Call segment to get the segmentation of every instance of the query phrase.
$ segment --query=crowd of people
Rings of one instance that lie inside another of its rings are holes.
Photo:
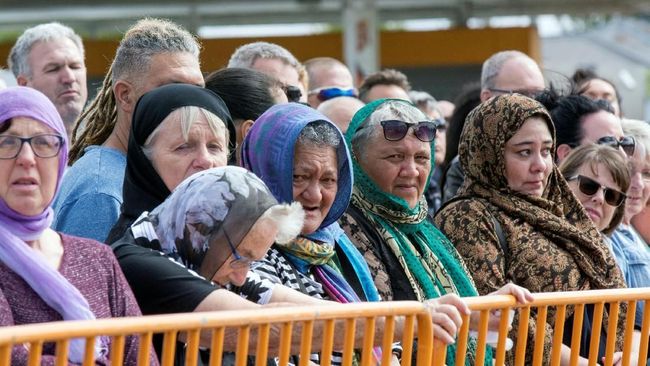
[[[512,50],[499,51],[484,62],[479,82],[465,86],[455,102],[437,100],[427,92],[413,90],[405,74],[389,68],[366,76],[359,86],[344,63],[328,56],[301,61],[276,43],[256,42],[239,46],[223,70],[201,70],[200,45],[194,35],[171,21],[146,18],[137,22],[125,33],[96,97],[88,105],[83,41],[72,29],[59,23],[40,24],[25,31],[12,48],[8,62],[19,86],[0,89],[0,214],[0,327],[50,321],[260,308],[266,306],[325,305],[366,301],[413,300],[428,303],[436,337],[448,345],[447,364],[455,364],[455,338],[461,326],[461,315],[470,315],[470,327],[477,328],[479,315],[470,312],[462,297],[510,293],[523,305],[533,300],[532,293],[650,286],[650,123],[625,118],[616,85],[589,70],[578,70],[569,80],[571,87],[563,92],[546,82],[538,64],[526,54]],[[594,306],[585,307],[579,362],[587,362],[592,331],[603,333],[596,353],[603,358],[607,337],[616,337],[615,365],[621,362],[626,307],[622,305],[616,334],[608,334],[607,309],[600,329],[594,328]],[[574,309],[567,308],[560,364],[569,365]],[[550,363],[555,310],[549,309],[544,332],[542,364]],[[321,341],[314,338],[310,363],[342,364],[341,352],[319,354]],[[94,342],[97,364],[110,364],[111,338],[101,337]],[[135,336],[126,338],[125,364],[136,364],[140,340]],[[234,362],[237,334],[225,333],[223,363]],[[69,361],[76,365],[83,359],[84,341],[77,338],[70,343]],[[401,362],[402,346],[396,342],[391,349],[373,349],[374,358],[391,351],[393,365]],[[28,350],[20,344],[12,348],[12,364],[27,364]],[[635,311],[634,351],[639,348],[643,303]],[[149,363],[156,365],[161,354],[162,339],[154,336]],[[474,364],[478,341],[469,338],[466,364]],[[46,364],[54,363],[55,344],[45,344],[42,351]],[[528,320],[528,344],[533,345],[540,322]],[[209,360],[211,340],[201,339],[201,360]],[[174,363],[184,365],[185,351],[180,337]],[[501,314],[492,313],[488,328],[497,330]],[[357,327],[356,344],[361,346],[365,327]],[[526,364],[532,363],[533,352],[528,346]],[[510,337],[516,342],[517,316]],[[507,364],[513,362],[515,352],[507,352]],[[493,364],[489,348],[485,364]]]

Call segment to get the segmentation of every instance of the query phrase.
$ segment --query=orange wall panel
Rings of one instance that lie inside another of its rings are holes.
[[[537,31],[533,28],[466,29],[460,28],[441,31],[411,32],[403,31],[385,31],[381,32],[380,57],[380,67],[426,67],[480,64],[493,53],[506,49],[516,49],[526,53],[538,61],[541,60]],[[341,32],[316,35],[283,37],[211,39],[202,40],[203,47],[201,59],[203,71],[207,73],[224,67],[233,51],[240,45],[258,40],[263,40],[279,44],[287,48],[300,60],[306,60],[313,57],[328,56],[343,60],[343,37]],[[85,40],[87,69],[89,77],[102,78],[114,56],[119,41],[113,40]],[[0,65],[6,68],[6,59],[13,42],[0,44]]]

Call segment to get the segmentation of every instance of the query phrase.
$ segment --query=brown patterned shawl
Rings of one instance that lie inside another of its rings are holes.
[[[582,207],[554,165],[542,198],[519,194],[510,189],[506,180],[504,152],[506,143],[531,116],[545,119],[555,142],[555,130],[550,116],[541,104],[524,96],[513,94],[495,97],[483,103],[470,113],[462,133],[459,149],[460,163],[466,175],[466,179],[457,197],[440,210],[435,218],[436,225],[455,245],[472,274],[480,295],[492,292],[511,281],[536,292],[568,291],[625,287],[625,283],[611,253]],[[555,309],[549,308],[544,357],[550,355]],[[507,254],[502,250],[495,228],[494,217],[502,227],[508,246]],[[530,319],[527,364],[530,360],[535,330],[534,319]],[[621,333],[625,311],[619,319],[619,331]],[[571,307],[567,311],[568,317],[574,311]],[[622,339],[619,332],[619,347]]]

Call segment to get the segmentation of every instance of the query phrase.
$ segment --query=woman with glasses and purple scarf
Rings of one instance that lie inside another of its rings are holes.
[[[0,91],[0,197],[0,325],[5,326],[63,320],[80,320],[141,315],[140,311],[132,293],[109,247],[94,241],[60,234],[49,228],[53,218],[52,201],[57,191],[67,163],[68,142],[65,127],[54,105],[41,92],[25,87],[13,87]],[[95,360],[97,364],[108,365],[112,342],[109,337],[98,337],[95,341]],[[84,358],[85,340],[75,338],[70,344],[68,359],[71,363],[81,363]],[[138,338],[131,336],[126,339],[124,364],[133,365],[137,364]],[[12,365],[27,364],[28,350],[21,345],[12,349]],[[52,343],[43,344],[42,364],[54,363],[54,355],[59,352]],[[155,355],[150,352],[150,364],[158,364]]]

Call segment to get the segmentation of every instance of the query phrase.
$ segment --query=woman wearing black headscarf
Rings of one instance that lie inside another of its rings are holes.
[[[123,189],[123,202],[119,219],[110,232],[106,242],[113,243],[123,235],[128,227],[145,211],[149,211],[164,201],[181,181],[196,172],[227,164],[228,155],[235,148],[235,135],[234,126],[227,108],[223,101],[214,93],[206,89],[188,84],[170,84],[155,89],[143,95],[136,105],[128,144],[127,163]]]

